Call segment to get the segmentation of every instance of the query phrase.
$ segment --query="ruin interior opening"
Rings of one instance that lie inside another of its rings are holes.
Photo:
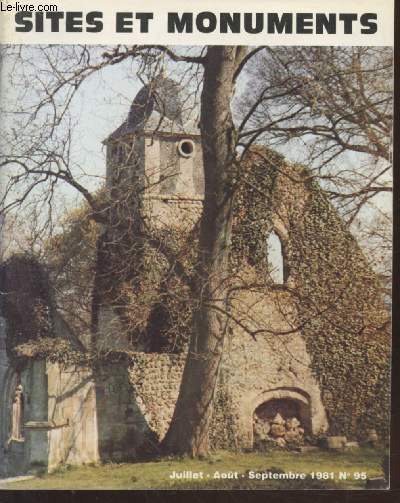
[[[311,431],[311,419],[309,407],[305,402],[291,398],[274,398],[263,403],[257,407],[253,415],[260,421],[271,423],[278,414],[286,421],[292,418],[297,418],[300,422],[301,427],[305,429],[305,434],[309,434]]]

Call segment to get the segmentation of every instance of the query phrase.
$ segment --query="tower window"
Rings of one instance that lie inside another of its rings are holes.
[[[178,145],[178,153],[182,156],[186,158],[192,157],[194,153],[195,147],[195,145],[193,141],[189,139],[185,139],[185,140],[180,141]]]

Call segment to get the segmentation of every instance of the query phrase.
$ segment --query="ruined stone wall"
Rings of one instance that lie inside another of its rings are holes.
[[[327,421],[321,401],[318,386],[309,369],[310,360],[303,340],[298,333],[291,334],[290,338],[260,337],[255,341],[245,333],[234,330],[228,339],[216,393],[216,408],[211,433],[211,445],[215,448],[245,449],[253,447],[253,414],[258,405],[275,398],[286,398],[303,403],[308,415],[307,422],[304,426],[308,434],[317,434],[327,430]],[[104,364],[99,371],[96,380],[100,454],[103,459],[121,460],[134,459],[143,455],[149,445],[157,446],[164,436],[170,423],[178,395],[186,354],[137,353],[130,353],[128,361]],[[266,316],[274,303],[266,301],[262,311]],[[278,323],[278,314],[269,312],[270,316]]]
[[[6,475],[14,475],[28,472],[31,470],[44,469],[51,471],[61,464],[77,465],[98,461],[96,404],[92,374],[89,369],[79,366],[67,366],[40,359],[31,359],[17,370],[10,367],[7,388],[3,390],[2,429],[5,440],[2,446],[4,450],[2,454],[3,466],[0,472]],[[23,437],[19,440],[10,438],[12,396],[16,385],[20,380],[23,392]]]
[[[303,337],[299,331],[291,329],[290,320],[293,316],[291,303],[287,295],[280,293],[266,295],[260,300],[260,295],[248,292],[240,295],[236,302],[242,305],[238,314],[246,310],[248,318],[252,319],[253,327],[263,328],[254,338],[246,331],[232,323],[224,353],[216,402],[216,410],[211,435],[214,446],[224,448],[253,448],[253,415],[258,406],[273,399],[287,399],[303,403],[306,412],[303,427],[308,435],[319,435],[327,430],[328,424],[317,381],[312,373],[310,365],[311,361]]]
[[[134,459],[137,454],[137,447],[143,443],[143,439],[148,429],[135,400],[135,395],[129,380],[129,362],[111,362],[103,363],[96,371],[96,397],[98,424],[98,430],[99,452],[101,459],[105,461],[109,460],[120,461]]]
[[[98,448],[97,421],[95,386],[92,371],[88,368],[74,365],[66,366],[55,363],[47,363],[46,367],[48,387],[48,467],[50,471],[61,464],[77,465],[99,461]],[[33,424],[32,433],[36,429]]]
[[[278,215],[287,233],[288,260],[293,283],[297,296],[298,318],[311,360],[311,366],[320,386],[332,434],[342,434],[362,440],[370,428],[376,429],[381,437],[387,438],[389,423],[390,399],[389,393],[390,379],[390,337],[389,316],[383,304],[382,289],[377,277],[358,245],[321,189],[309,176],[309,171],[296,169],[303,178],[303,183],[296,183],[281,176],[274,195]]]
[[[133,363],[129,370],[130,381],[134,389],[137,403],[150,428],[155,431],[160,441],[164,436],[170,423],[178,395],[186,354],[161,354],[151,353],[147,354],[143,353],[135,353],[133,357]]]
[[[328,428],[331,433],[346,434],[351,440],[368,427],[376,427],[382,435],[387,425],[390,345],[387,331],[383,329],[385,317],[380,298],[379,285],[356,242],[344,227],[335,211],[304,169],[286,166],[279,171],[274,163],[259,165],[265,184],[258,200],[255,193],[239,198],[242,210],[234,224],[232,272],[232,292],[229,298],[232,319],[229,326],[216,396],[215,413],[211,430],[211,445],[218,448],[251,448],[253,444],[253,414],[259,406],[271,400],[288,399],[300,404],[305,412],[302,425],[308,434],[319,434]],[[132,352],[122,361],[103,361],[93,373],[83,367],[33,361],[23,370],[21,379],[27,397],[26,418],[28,423],[25,443],[14,443],[9,458],[11,466],[28,466],[42,464],[52,469],[60,463],[78,464],[102,459],[119,461],[138,458],[163,438],[170,423],[178,394],[186,352],[171,353],[169,347],[163,352]],[[181,217],[186,208],[193,208],[193,221],[199,216],[201,200],[191,205],[179,198],[156,196],[149,211],[159,218],[178,225],[192,220]],[[268,275],[268,253],[265,240],[273,228],[282,241],[286,272],[284,284],[276,286]],[[160,278],[166,265],[149,256],[146,272],[150,271],[149,289],[141,289],[132,302],[139,315],[143,315],[141,300],[146,304],[143,333],[157,334],[156,325],[149,323],[155,311],[144,294],[157,290],[152,283],[156,268],[160,267]],[[5,370],[8,364],[3,348],[0,328],[0,362]],[[156,304],[166,296],[152,297]],[[120,332],[113,327],[109,335]]]
[[[171,419],[178,394],[185,357],[181,355],[147,353],[130,353],[125,361],[104,364],[98,369],[96,377],[96,388],[99,442],[100,455],[102,459],[122,460],[134,459],[143,455],[147,449],[157,446],[165,434]]]
[[[238,197],[243,215],[235,222],[234,243],[238,267],[245,262],[255,271],[260,283],[265,276],[267,253],[265,243],[271,228],[277,233],[282,243],[287,278],[281,288],[289,293],[295,309],[292,325],[300,328],[310,360],[312,372],[321,390],[322,401],[326,410],[331,434],[344,434],[351,438],[364,439],[368,429],[375,428],[384,439],[387,435],[389,424],[390,396],[390,335],[388,314],[383,305],[382,290],[376,275],[355,240],[326,196],[306,168],[287,164],[273,153],[262,149],[250,156],[249,186]],[[256,182],[259,190],[252,190]]]

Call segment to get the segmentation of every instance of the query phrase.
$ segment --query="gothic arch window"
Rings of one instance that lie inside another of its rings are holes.
[[[276,232],[272,230],[269,234],[267,240],[267,251],[269,270],[269,274],[273,282],[277,284],[284,284],[287,279],[287,268],[285,262],[284,251],[282,242],[280,238]]]

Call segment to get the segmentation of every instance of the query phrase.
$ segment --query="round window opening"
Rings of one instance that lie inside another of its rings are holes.
[[[193,156],[195,148],[195,145],[193,141],[189,139],[185,139],[187,140],[182,140],[178,145],[178,151],[181,156],[188,158]]]

